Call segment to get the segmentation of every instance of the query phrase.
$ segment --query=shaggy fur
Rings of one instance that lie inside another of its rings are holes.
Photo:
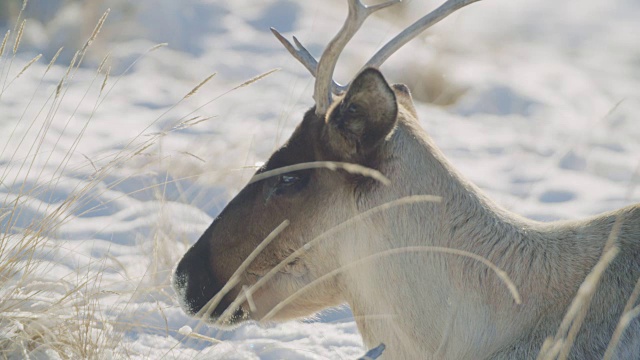
[[[267,282],[230,311],[236,315],[225,322],[232,323],[246,319],[281,320],[307,316],[326,307],[348,302],[367,347],[386,343],[385,359],[535,359],[545,338],[554,336],[579,287],[598,261],[616,221],[621,225],[614,243],[621,251],[603,274],[569,357],[573,359],[601,359],[640,273],[640,205],[636,205],[580,221],[541,223],[518,217],[495,204],[454,170],[419,124],[408,89],[401,85],[389,86],[377,70],[366,69],[357,77],[344,97],[338,100],[325,118],[317,117],[312,108],[286,144],[274,154],[258,174],[285,166],[316,161],[353,162],[379,171],[392,181],[389,187],[362,175],[320,168],[301,170],[251,183],[237,195],[178,264],[173,284],[187,313],[201,313],[248,255],[285,219],[291,222],[241,274],[237,285],[207,314],[213,322],[242,294],[241,288],[263,280]],[[519,291],[523,302],[517,305],[504,283],[485,265],[468,257],[418,250],[375,256],[392,248],[436,246],[467,251],[486,258],[507,273]],[[620,359],[640,358],[640,322],[634,319],[622,337],[617,354]],[[437,195],[441,202],[409,202],[378,211],[374,208],[412,195]],[[285,259],[288,263],[272,276],[269,271]],[[275,314],[270,310],[295,293]],[[303,252],[286,259],[306,244]]]

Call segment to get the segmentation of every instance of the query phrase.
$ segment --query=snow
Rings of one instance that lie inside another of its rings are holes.
[[[102,357],[266,359],[355,359],[365,352],[348,307],[330,309],[313,319],[264,327],[249,323],[231,331],[218,330],[192,320],[181,311],[169,283],[173,265],[253,173],[252,166],[265,160],[288,136],[311,104],[312,79],[268,32],[271,25],[290,38],[294,33],[316,57],[340,25],[347,9],[342,1],[240,0],[136,1],[70,2],[31,0],[26,11],[28,19],[19,53],[12,61],[11,40],[0,62],[0,168],[3,211],[0,217],[4,242],[18,246],[32,227],[44,224],[42,245],[21,257],[24,264],[36,258],[35,277],[22,282],[23,269],[2,282],[1,297],[13,299],[11,311],[0,312],[0,345],[26,338],[41,326],[56,329],[50,335],[61,341],[73,330],[100,346]],[[546,221],[584,217],[640,201],[640,125],[640,48],[638,43],[640,3],[635,0],[526,1],[484,0],[451,16],[400,51],[381,68],[391,82],[406,82],[420,102],[416,105],[423,125],[457,168],[502,205],[529,218]],[[336,73],[338,79],[349,79],[385,40],[440,2],[404,1],[399,10],[383,12],[368,21],[343,54]],[[58,97],[55,91],[75,52],[89,37],[98,18],[110,6],[111,13],[80,68],[71,72]],[[32,357],[53,359],[66,357],[47,347],[26,347]],[[274,69],[280,70],[250,85],[239,87],[244,81]],[[45,55],[13,82],[14,77],[39,53]],[[60,46],[66,46],[56,64],[47,71],[48,63]],[[215,71],[216,75],[189,98],[183,97]],[[0,15],[0,37],[14,24]],[[9,357],[22,358],[22,347],[10,347]],[[95,70],[108,54],[101,74]],[[112,70],[101,90],[107,67]],[[147,51],[165,41],[169,46]],[[1,216],[11,209],[14,216]]]

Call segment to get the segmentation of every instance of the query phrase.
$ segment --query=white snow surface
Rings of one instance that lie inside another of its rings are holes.
[[[16,216],[0,218],[6,242],[19,237],[25,228],[61,210],[63,221],[46,233],[46,243],[34,254],[38,262],[37,279],[26,284],[16,280],[0,291],[0,295],[38,292],[38,296],[27,296],[14,312],[27,320],[46,312],[51,302],[87,279],[81,294],[95,302],[91,337],[106,334],[117,339],[103,346],[103,357],[154,359],[354,359],[366,352],[347,306],[328,310],[311,319],[267,326],[249,323],[227,332],[200,324],[183,313],[169,284],[173,265],[251,176],[253,165],[266,160],[271,152],[285,141],[312,102],[313,80],[273,37],[268,28],[273,25],[288,37],[296,35],[316,57],[347,15],[343,1],[241,0],[164,0],[67,2],[51,10],[49,0],[30,0],[21,49],[12,61],[9,48],[0,60],[0,171],[3,175],[0,193],[5,211],[18,201]],[[507,209],[541,221],[581,218],[640,201],[640,39],[640,3],[636,0],[482,0],[449,17],[397,53],[381,68],[390,82],[407,82],[419,101],[426,90],[457,95],[445,104],[417,102],[421,122],[452,163],[467,177]],[[373,53],[404,26],[438,5],[439,1],[407,1],[370,19],[344,52],[335,75],[339,81],[351,78]],[[56,97],[56,89],[75,50],[89,37],[98,18],[109,6],[113,9],[84,62]],[[26,324],[0,319],[0,340],[18,338]],[[49,348],[29,349],[34,357],[55,359],[62,356]],[[280,70],[259,81],[231,90],[248,79],[276,68]],[[182,98],[214,71],[216,75],[189,98]],[[39,52],[45,55],[12,82],[21,69]],[[79,316],[72,306],[47,318]],[[47,64],[62,45],[66,49],[47,73]],[[60,210],[60,204],[82,191],[72,207]],[[96,70],[107,53],[109,58],[98,76]],[[169,45],[147,53],[155,44],[165,42]],[[109,66],[112,70],[103,89],[104,73]],[[55,116],[46,117],[55,102]],[[20,359],[24,352],[9,355]]]

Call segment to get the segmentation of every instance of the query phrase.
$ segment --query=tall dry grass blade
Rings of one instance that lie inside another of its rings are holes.
[[[122,75],[126,74],[131,69],[147,54],[158,49],[167,45],[167,43],[162,43],[156,45],[152,47],[133,61],[116,79],[97,106],[97,108],[101,106],[104,100],[115,87],[123,77]],[[151,124],[147,125],[144,129],[130,140],[123,148],[123,149],[116,154],[115,157],[118,158],[122,155],[125,149],[129,149],[133,143],[141,137],[145,135],[145,132],[161,119],[168,113],[173,109],[176,108],[181,101],[179,101],[173,105],[167,110],[154,120]]]
[[[92,318],[91,311],[95,308],[95,304],[91,303],[92,304],[79,304],[77,308],[80,314],[84,309],[89,310],[89,314],[85,313],[79,317],[80,320],[76,326],[84,326],[84,332],[77,337],[77,348],[71,353],[65,353],[69,356],[73,358],[77,356],[80,358],[95,358],[96,354],[95,349],[92,344],[92,340],[90,332],[92,324],[99,322],[98,319]],[[64,80],[61,81],[56,91],[56,96],[61,95],[60,93],[63,88],[64,83],[69,76],[71,70],[68,70]],[[79,196],[70,197],[69,202],[65,201],[65,205],[71,206],[70,204],[74,203]],[[91,299],[98,294],[90,294],[86,290],[82,290],[88,294],[88,298]],[[78,53],[77,52],[70,68],[72,68],[76,62]],[[29,355],[25,349],[25,357]],[[51,219],[51,222],[55,222],[57,219]],[[95,171],[95,165],[91,164],[94,168]],[[212,339],[213,341],[217,341],[216,339]],[[53,64],[54,60],[49,65]],[[101,89],[104,89],[104,84]],[[90,158],[88,162],[91,162]],[[51,225],[55,227],[55,224]]]
[[[20,11],[19,11],[18,15],[16,19],[18,19],[15,21],[19,21],[21,18],[28,3],[28,0],[23,0],[22,6]]]
[[[322,241],[326,240],[331,241],[331,235],[335,234],[347,228],[357,222],[362,221],[374,215],[396,207],[422,203],[440,203],[442,199],[438,196],[428,195],[415,195],[405,197],[377,206],[352,217],[337,225],[331,228],[314,238],[285,258],[250,287],[248,293],[252,294],[263,286],[277,273],[284,268],[287,264],[308,251]],[[243,302],[246,300],[246,295],[240,294],[225,311],[221,314],[221,318],[226,317]]]
[[[469,258],[483,264],[493,271],[508,289],[516,304],[521,304],[521,298],[516,286],[506,273],[486,258],[470,252],[462,250],[436,246],[407,246],[409,247],[395,248],[379,252],[360,259],[331,271],[307,284],[279,303],[263,317],[260,321],[267,321],[273,317],[277,312],[300,296],[305,292],[326,281],[346,271],[361,265],[378,260],[387,256],[411,253],[425,252],[430,253],[437,253],[453,255]],[[252,294],[248,289],[245,293]]]
[[[180,122],[192,115],[196,112],[201,109],[222,97],[237,89],[247,86],[271,74],[280,69],[275,69],[257,76],[231,89],[226,91],[203,104],[198,107],[194,110],[180,118]],[[167,109],[150,124],[139,134],[129,141],[129,143],[124,147],[127,148],[140,137],[144,136],[144,132],[150,128],[156,123],[162,119],[170,112],[178,106],[185,99],[183,98]],[[134,64],[142,58],[140,55],[125,71],[125,72],[129,70]],[[115,86],[121,77],[120,76],[114,83],[111,87]],[[150,49],[155,49],[161,45],[165,44],[159,44]],[[157,134],[162,136],[166,132],[161,132]]]
[[[152,47],[148,50],[149,53],[154,51],[158,49],[170,45],[167,43],[159,43]]]
[[[110,74],[111,70],[111,66],[109,66],[106,71],[100,90],[100,96],[103,92],[105,87],[106,87]]]
[[[37,90],[41,85],[46,74],[53,64],[61,52],[62,48],[61,47],[54,56],[52,60],[40,79],[36,88],[24,109],[14,128],[12,130],[3,148],[0,152],[0,156],[4,155],[6,149],[22,121],[35,98]],[[51,97],[49,97],[34,117],[26,132],[28,133],[40,117]],[[33,63],[39,59],[39,55],[23,68],[19,75],[14,78],[9,85],[30,67]],[[24,140],[23,137],[15,148],[14,152],[11,156],[10,162],[12,162],[15,156],[17,149],[21,147]],[[5,177],[8,167],[5,167],[0,179],[5,179]],[[0,93],[0,97],[8,87],[7,85]],[[4,69],[0,69],[0,74],[2,74]],[[38,132],[44,132],[43,127]]]
[[[55,100],[57,100],[61,93],[64,83],[72,79],[82,63],[85,57],[87,49],[95,39],[99,33],[110,11],[108,8],[98,21],[95,28],[90,37],[84,45],[82,49],[77,51],[76,52],[64,77],[60,81],[57,86],[55,94]],[[50,114],[52,117],[56,113],[60,104],[57,106],[52,106]],[[71,116],[75,116],[75,112]],[[70,72],[74,69],[73,73]],[[71,77],[68,76],[71,74]]]
[[[225,341],[217,339],[210,337],[208,337],[204,335],[202,335],[196,332],[190,332],[185,336],[199,340],[203,340],[209,342],[213,344],[219,344],[224,342]]]
[[[572,322],[571,327],[567,336],[564,340],[562,348],[558,358],[560,360],[566,360],[573,345],[576,337],[586,316],[600,279],[602,275],[618,254],[620,250],[616,247],[612,247],[605,253],[584,282],[579,289],[577,296],[582,298],[582,304],[578,310]]]
[[[34,63],[38,61],[42,56],[42,54],[38,54],[38,55],[29,61],[13,79],[7,84],[6,85],[2,91],[2,94],[9,87],[10,87],[12,83],[16,80]]]
[[[556,334],[553,340],[553,345],[547,345],[543,347],[538,355],[538,359],[566,359],[568,355],[586,315],[592,299],[602,276],[610,264],[615,258],[620,250],[615,244],[624,219],[623,216],[617,216],[615,220],[608,238],[603,248],[602,255],[591,271],[580,286],[562,321]]]
[[[97,73],[101,73],[106,63],[110,58],[111,54],[109,52],[103,59],[98,66],[97,70],[96,71]]]
[[[182,154],[192,157],[198,160],[203,163],[206,163],[206,160],[192,153],[187,151],[183,151]]]
[[[56,97],[58,97],[64,84],[68,78],[71,71],[74,67],[77,61],[80,54],[80,52],[76,51],[68,67],[67,68],[65,75],[61,78],[56,88]]]
[[[620,215],[616,217],[611,231],[603,249],[603,254],[583,283],[579,288],[577,297],[583,297],[582,304],[578,310],[577,316],[572,322],[568,335],[565,340],[559,358],[561,360],[567,359],[571,348],[572,347],[578,332],[581,327],[601,278],[604,273],[611,263],[616,257],[620,250],[615,244],[618,238],[624,217]]]
[[[630,311],[634,306],[640,295],[640,278],[639,278],[627,302],[623,311],[623,313],[626,313]]]
[[[268,235],[247,257],[238,268],[219,292],[200,310],[196,316],[204,318],[208,317],[226,294],[239,282],[241,274],[244,272],[253,261],[289,224],[289,220],[285,220]]]
[[[214,72],[214,73],[210,75],[197,85],[187,94],[182,98],[185,99],[186,99],[192,96],[193,95],[203,86],[210,80],[215,76],[218,74]]]
[[[640,305],[635,307],[631,310],[625,313],[621,318],[607,349],[603,358],[604,360],[608,360],[612,359],[615,354],[615,351],[620,341],[621,337],[623,333],[632,321],[640,315]]]
[[[7,31],[0,46],[0,59],[4,53],[5,48],[11,31],[9,30],[7,30]]]
[[[209,120],[215,117],[213,116],[204,117],[197,116],[182,122],[174,126],[170,131],[173,131],[187,128]]]
[[[332,171],[343,170],[351,174],[365,176],[376,180],[387,186],[391,184],[391,181],[380,172],[376,170],[352,163],[325,161],[317,161],[315,162],[300,163],[294,165],[286,166],[272,170],[266,171],[256,175],[249,181],[249,184],[286,173],[302,170],[311,169],[324,168]]]
[[[180,181],[194,179],[201,175],[192,175],[189,176],[178,178],[158,184],[148,186],[128,192],[107,201],[103,201],[98,205],[91,207],[76,215],[78,218],[97,209],[102,206],[110,204],[127,196],[132,196],[144,191],[172,184],[177,185]],[[102,168],[98,169],[98,173],[94,178],[95,181],[101,181],[108,174],[108,170],[121,165],[125,162],[130,159],[129,157],[125,158],[123,157],[111,162],[110,164]],[[112,183],[102,191],[98,193],[94,197],[87,199],[83,199],[87,202],[96,199],[103,195],[106,191],[110,190],[131,178],[125,177],[120,180]],[[87,204],[82,203],[80,207]]]
[[[639,278],[627,302],[614,332],[603,357],[604,360],[611,360],[615,354],[615,352],[620,341],[622,335],[632,320],[640,314],[640,306],[634,306],[640,294],[640,278]]]
[[[31,65],[39,60],[42,56],[42,54],[38,54],[38,55],[28,62],[23,68],[17,75],[15,78],[16,79],[20,77]]]
[[[24,27],[26,23],[26,19],[24,20],[23,20],[20,26],[14,43],[13,50],[13,51],[14,56],[17,52],[23,35]]]
[[[67,166],[71,158],[90,122],[96,112],[100,98],[99,96],[95,105],[87,120],[76,137],[62,160],[54,171],[54,176],[59,170],[61,174]],[[56,92],[56,99],[57,99],[63,86],[65,81],[69,81],[76,72],[71,72],[72,69],[78,70],[85,53],[77,51],[74,56],[64,76],[58,85]],[[63,128],[58,138],[53,145],[55,149],[61,140],[66,130],[70,124],[71,119],[73,119],[80,105],[86,96],[99,75],[99,73],[96,73],[80,102],[73,111]],[[47,116],[48,122],[47,126],[50,125],[60,104],[53,106],[49,115]],[[39,149],[44,140],[44,136],[42,136],[37,147]],[[45,164],[49,162],[54,152],[50,152],[49,157],[46,159]],[[107,11],[101,19],[102,23],[106,17]],[[38,180],[42,174],[42,170],[38,176]],[[58,183],[56,182],[52,187],[56,187]],[[99,32],[99,26],[96,26],[96,27]],[[95,30],[94,35],[98,34]],[[69,76],[71,73],[71,78]]]
[[[34,153],[36,155],[44,142],[46,134],[55,114],[56,108],[54,100],[51,111],[47,116],[44,126],[39,131],[38,140],[32,144],[29,154]],[[56,92],[56,99],[57,99],[63,83],[70,73],[71,70],[76,62],[77,56],[74,56],[71,63],[64,76],[58,85]],[[79,139],[76,139],[66,155],[54,173],[54,177],[60,167],[64,167],[69,157],[69,152],[73,151]],[[52,147],[56,148],[66,129],[72,117],[74,116],[75,112],[73,113],[62,130],[62,131],[57,140]],[[27,176],[32,172],[33,162],[27,168]],[[49,162],[54,152],[50,152],[49,157],[46,159],[45,164]],[[38,181],[44,170],[44,166],[43,166],[40,173],[35,181]],[[81,137],[86,127],[86,124],[78,136]],[[20,168],[21,171],[24,166],[24,161]],[[51,184],[54,188],[58,185],[56,184]],[[76,110],[81,105],[77,104]],[[84,98],[79,101],[81,103]]]
[[[90,37],[83,46],[81,51],[84,52],[92,43],[94,41],[101,30],[104,24],[104,23],[110,12],[110,8],[108,8],[103,14],[98,21]]]
[[[245,291],[245,296],[247,297],[247,301],[249,305],[250,311],[251,311],[255,312],[257,309],[253,300],[253,298],[249,292],[248,294],[248,289],[250,288],[246,285],[243,285],[242,290],[244,293]]]
[[[553,346],[557,343],[554,342],[554,337],[550,336],[548,336],[544,341],[536,357],[536,360],[544,360],[548,358],[550,359],[550,357],[547,357],[547,354],[551,354]],[[556,353],[558,352],[553,351]]]
[[[133,155],[134,156],[140,155],[141,154],[146,150],[152,146],[153,146],[154,143],[149,143],[144,146],[136,151]]]
[[[96,173],[98,170],[93,161],[86,155],[85,154],[81,154],[91,165],[93,168]]]
[[[277,68],[276,68],[259,75],[246,81],[235,87],[230,90],[231,91],[244,87],[245,87],[262,79],[281,69]]]
[[[64,80],[65,79],[61,78],[56,87],[55,94],[55,99],[59,98],[63,85]]]
[[[76,51],[72,60],[65,74],[58,84],[56,90],[54,104],[58,99],[65,82],[71,80],[80,66],[85,55],[85,51]],[[54,171],[54,176],[58,171],[62,172],[66,167],[71,158],[72,153],[74,152],[79,143],[81,138],[86,130],[90,121],[95,113],[98,105],[96,105],[85,123],[71,146],[67,151],[63,159]],[[96,75],[90,83],[82,98],[69,117],[53,147],[56,148],[61,140],[71,121],[75,116],[80,106],[99,75],[97,72]],[[47,126],[50,125],[61,103],[61,101],[56,104],[52,105],[51,109],[47,117]],[[50,152],[49,156],[44,163],[49,163],[54,152]],[[40,148],[45,138],[41,136],[38,148]],[[102,20],[106,17],[104,14]],[[97,32],[93,32],[97,35]],[[97,102],[99,102],[99,96]],[[57,182],[54,186],[57,186]]]
[[[64,47],[60,47],[56,53],[54,55],[48,65],[45,71],[45,74],[48,73],[48,72],[55,63],[57,60],[62,51],[63,51]]]

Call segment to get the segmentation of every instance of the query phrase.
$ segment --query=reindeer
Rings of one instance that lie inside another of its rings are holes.
[[[403,31],[379,51],[346,87],[332,80],[338,56],[369,14],[400,1],[396,0],[366,7],[358,0],[349,0],[349,17],[317,62],[294,36],[295,46],[272,28],[279,41],[315,76],[314,103],[285,145],[275,152],[183,257],[176,267],[172,283],[185,312],[221,326],[232,326],[247,320],[280,321],[308,316],[327,307],[348,303],[367,347],[386,343],[386,359],[515,359],[552,358],[590,359],[603,358],[638,359],[640,355],[640,307],[635,307],[640,287],[635,285],[640,275],[640,205],[635,205],[584,220],[541,223],[518,216],[497,205],[454,169],[421,126],[407,86],[389,84],[377,68],[395,51],[426,28],[474,0],[450,0]]]

